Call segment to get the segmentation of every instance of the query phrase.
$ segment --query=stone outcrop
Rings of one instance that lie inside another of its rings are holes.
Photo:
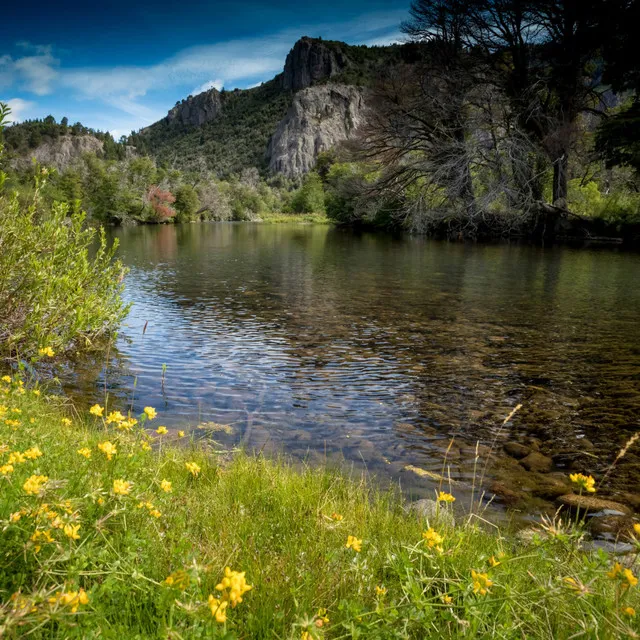
[[[194,96],[190,96],[178,104],[168,112],[165,121],[170,124],[177,124],[185,126],[200,126],[207,122],[216,118],[222,112],[222,100],[220,92],[214,88]]]
[[[278,78],[278,83],[281,89],[296,91],[306,88],[320,80],[332,77],[340,73],[350,66],[351,62],[341,47],[341,43],[326,42],[308,37],[304,37],[297,41],[287,56],[283,73]]]
[[[315,164],[318,154],[353,136],[358,128],[364,123],[366,116],[365,94],[362,89],[353,86],[329,84],[324,84],[305,89],[297,93],[284,119],[280,121],[269,143],[267,154],[270,170],[291,177],[299,176],[311,170]]]
[[[53,140],[48,140],[40,144],[36,148],[29,151],[27,155],[14,161],[15,166],[26,166],[30,164],[33,158],[41,165],[63,170],[87,153],[101,155],[103,151],[103,142],[92,135],[63,135]]]

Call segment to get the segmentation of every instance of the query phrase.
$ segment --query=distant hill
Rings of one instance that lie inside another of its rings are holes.
[[[69,125],[66,117],[59,123],[50,115],[43,119],[27,120],[5,128],[2,135],[12,165],[21,165],[30,164],[32,157],[42,163],[59,169],[64,168],[84,153],[94,153],[106,159],[123,159],[127,153],[126,145],[115,141],[110,133],[93,130],[79,123]]]
[[[294,46],[286,58],[283,72],[259,87],[245,90],[221,91],[214,89],[185,99],[175,105],[162,120],[130,136],[129,142],[140,152],[149,154],[160,162],[186,170],[210,170],[224,177],[250,167],[295,177],[309,170],[314,164],[319,153],[353,134],[362,115],[364,92],[380,69],[416,56],[415,45],[394,45],[382,47],[351,46],[341,42],[302,37]],[[309,91],[312,86],[331,85],[332,89]]]

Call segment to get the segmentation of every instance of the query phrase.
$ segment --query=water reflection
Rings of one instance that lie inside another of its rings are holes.
[[[120,229],[121,257],[130,268],[125,296],[135,304],[105,373],[100,362],[78,363],[68,384],[88,402],[102,398],[105,386],[123,405],[158,407],[168,427],[207,422],[233,425],[233,434],[216,433],[216,440],[278,450],[313,459],[344,458],[401,481],[414,492],[432,491],[428,482],[402,470],[408,464],[439,473],[451,435],[458,439],[448,454],[451,478],[466,482],[473,474],[474,444],[535,437],[535,446],[554,459],[554,471],[578,468],[600,471],[610,462],[616,448],[637,428],[640,405],[639,290],[640,256],[621,253],[523,247],[449,244],[303,225],[203,224]],[[490,476],[521,483],[525,492],[534,482],[514,460],[501,455],[490,465]],[[639,458],[631,454],[611,482],[623,488],[638,477]],[[518,402],[524,406],[512,423],[498,432],[502,420]],[[167,364],[166,385],[161,384],[163,362]]]

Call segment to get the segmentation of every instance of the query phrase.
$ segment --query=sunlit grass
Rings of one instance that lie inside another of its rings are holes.
[[[636,555],[614,559],[603,552],[586,554],[578,549],[580,534],[570,523],[544,522],[537,537],[529,542],[465,516],[454,529],[437,520],[428,523],[406,513],[398,494],[381,492],[366,481],[322,468],[294,468],[285,461],[245,455],[217,456],[200,444],[160,428],[162,416],[149,407],[134,417],[97,405],[77,413],[70,405],[8,377],[0,385],[0,637],[75,638],[253,638],[449,638],[503,637],[508,638],[631,637],[640,630],[633,610],[638,608]],[[440,494],[439,509],[455,508],[454,495]]]
[[[262,213],[260,216],[260,222],[270,224],[293,223],[331,224],[333,223],[325,214],[317,213]]]

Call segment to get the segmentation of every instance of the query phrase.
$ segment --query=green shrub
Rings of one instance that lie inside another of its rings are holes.
[[[70,204],[54,203],[50,210],[41,210],[40,195],[49,173],[43,168],[36,177],[30,205],[24,206],[16,193],[6,194],[2,188],[5,176],[0,170],[0,314],[0,359],[17,355],[29,357],[36,354],[39,348],[49,347],[55,351],[89,346],[98,338],[116,330],[127,311],[120,298],[123,266],[113,258],[117,243],[108,248],[104,232],[101,230],[95,243],[96,230],[85,227],[85,213],[71,213]]]
[[[310,172],[306,177],[303,184],[294,195],[291,202],[291,207],[294,213],[325,213],[325,195],[322,181],[319,175],[314,172]]]

